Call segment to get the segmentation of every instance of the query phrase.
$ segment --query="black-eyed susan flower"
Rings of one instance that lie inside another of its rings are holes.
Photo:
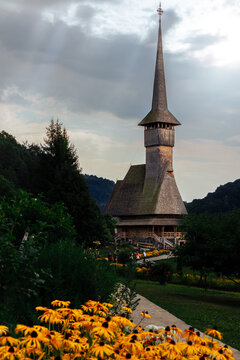
[[[0,347],[0,359],[16,360],[14,359],[17,357],[18,353],[18,348],[13,346],[4,346]]]
[[[231,351],[226,347],[221,347],[218,341],[206,336],[201,339],[201,334],[190,328],[184,332],[182,337],[185,341],[175,342],[176,336],[181,337],[181,331],[174,326],[158,329],[149,328],[146,332],[139,326],[137,326],[123,316],[113,315],[107,303],[102,304],[95,301],[88,301],[86,306],[87,312],[83,314],[84,309],[70,309],[56,299],[56,306],[62,306],[55,310],[42,307],[36,309],[44,311],[45,321],[52,321],[51,329],[56,327],[58,331],[50,330],[46,327],[37,325],[31,327],[19,324],[16,329],[17,334],[22,332],[24,336],[20,339],[11,338],[4,326],[0,327],[2,334],[0,338],[0,360],[30,360],[34,359],[43,360],[102,360],[106,359],[119,360],[124,360],[128,359],[135,360],[141,359],[146,360],[207,360],[211,359],[222,360],[233,360]],[[51,320],[55,316],[58,321]],[[143,315],[149,315],[145,311]]]
[[[179,344],[174,341],[175,340],[171,340],[168,342],[164,342],[166,343],[161,344],[163,350],[163,356],[171,360],[174,359],[175,359],[180,355],[181,351],[180,347],[179,349]]]
[[[19,324],[16,327],[15,332],[18,333],[20,332],[24,334],[24,336],[25,336],[31,333],[34,329],[34,327],[30,327],[25,325]]]
[[[112,322],[118,324],[119,326],[130,327],[134,327],[134,324],[128,319],[124,317],[120,316],[113,316],[111,319]]]
[[[196,336],[195,329],[193,327],[189,327],[189,328],[183,331],[181,335],[182,338],[186,338],[187,341],[193,341],[194,339],[195,334]]]
[[[5,335],[9,333],[9,330],[7,326],[1,325],[0,326],[0,336],[3,335]]]
[[[21,337],[20,347],[32,348],[36,348],[40,350],[41,348],[41,341],[44,340],[44,335],[41,333],[35,330],[33,330],[30,334],[22,338]]]
[[[223,350],[221,348],[216,354],[215,352],[215,356],[217,360],[226,360],[226,357]]]
[[[115,336],[114,332],[111,326],[110,324],[109,326],[109,322],[106,321],[102,323],[101,326],[97,326],[92,329],[93,334],[98,336],[100,337],[104,336],[103,337],[109,341],[111,341]]]
[[[189,357],[195,356],[196,355],[200,353],[200,352],[196,346],[193,345],[195,344],[191,341],[189,341],[185,344],[184,353],[184,354],[188,356]]]
[[[108,307],[108,308],[112,308],[113,306],[113,304],[108,303],[104,302],[103,304],[102,302],[102,305]]]
[[[43,322],[53,324],[62,324],[64,321],[64,319],[62,315],[56,310],[48,309],[38,318]]]
[[[92,346],[91,352],[97,357],[105,358],[103,357],[105,356],[109,356],[113,354],[114,352],[114,351],[113,347],[107,344],[102,341],[99,343],[94,343],[93,348]]]
[[[26,347],[20,349],[18,353],[18,357],[16,357],[20,360],[27,360],[36,359],[40,360],[46,355],[45,352],[40,349],[34,347],[30,347],[30,346],[26,348]]]
[[[2,345],[17,346],[19,344],[19,340],[14,338],[10,336],[1,336],[0,339],[0,345]]]
[[[94,313],[104,317],[108,312],[108,306],[102,304],[99,302],[90,300],[88,301],[87,301],[85,305],[82,305],[82,308],[84,311]]]
[[[128,313],[132,313],[132,309],[131,309],[128,307],[124,307],[126,306],[122,307],[122,310],[128,312]]]
[[[55,300],[51,302],[51,305],[55,307],[57,307],[68,308],[71,303],[70,301],[63,301],[59,300]]]
[[[222,334],[218,331],[216,327],[212,328],[214,329],[207,329],[205,332],[206,334],[212,336],[212,337],[216,337],[221,340],[222,338]]]
[[[152,317],[148,314],[148,312],[147,311],[143,311],[142,310],[141,315],[143,318],[148,318],[148,319]]]

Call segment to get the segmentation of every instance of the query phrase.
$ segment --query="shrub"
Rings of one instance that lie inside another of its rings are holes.
[[[36,268],[40,269],[43,268],[49,275],[45,282],[44,288],[42,288],[40,295],[43,303],[49,302],[53,298],[60,298],[64,300],[68,299],[78,306],[83,302],[90,298],[96,300],[106,301],[113,290],[117,280],[116,269],[105,261],[99,261],[97,252],[93,250],[86,250],[81,246],[72,241],[62,241],[45,247],[41,252],[37,261]]]
[[[161,283],[159,284],[164,284],[169,281],[171,280],[172,272],[172,268],[170,264],[166,262],[162,261],[161,263],[154,264],[151,268],[149,272],[149,276],[152,281],[158,281]]]
[[[122,248],[118,255],[118,262],[121,264],[128,264],[132,262],[133,262],[134,258],[133,249],[130,247],[125,247],[127,248]]]

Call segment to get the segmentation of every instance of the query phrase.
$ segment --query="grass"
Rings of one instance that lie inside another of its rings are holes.
[[[155,263],[162,263],[163,261],[169,264],[172,268],[173,273],[178,272],[177,266],[177,262],[176,258],[173,257],[173,258],[164,259],[156,260]],[[199,271],[195,271],[193,270],[189,267],[184,265],[182,268],[183,273],[188,274],[200,274],[200,272]],[[218,277],[217,273],[213,272],[212,272],[208,274],[209,278],[215,277],[214,278]]]
[[[199,271],[193,270],[189,267],[183,266],[182,270],[183,276],[181,277],[177,276],[178,271],[177,266],[177,260],[174,258],[168,258],[170,259],[159,260],[155,261],[156,264],[167,263],[171,267],[173,275],[169,282],[173,284],[178,284],[197,287],[205,287],[204,279],[203,277],[202,281],[200,285],[200,277],[201,273]],[[225,277],[221,277],[219,273],[214,272],[210,272],[207,277],[206,286],[209,289],[216,289],[221,291],[225,291],[240,292],[240,279],[235,278],[236,283]]]
[[[158,283],[144,280],[136,280],[136,291],[154,303],[166,310],[195,328],[202,331],[217,326],[218,330],[223,333],[223,342],[239,350],[240,350],[240,295],[239,293],[214,290],[209,290],[205,293],[204,289],[171,284],[163,285],[159,285]]]

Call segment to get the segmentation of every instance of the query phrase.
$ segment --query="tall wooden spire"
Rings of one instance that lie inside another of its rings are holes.
[[[148,124],[159,123],[166,123],[174,125],[180,125],[180,123],[171,113],[168,109],[166,88],[164,66],[163,50],[162,41],[162,31],[161,20],[163,12],[160,2],[160,6],[158,10],[159,18],[159,30],[158,35],[157,54],[156,61],[154,82],[152,104],[152,109],[149,114],[138,124],[144,126]]]
[[[165,81],[164,64],[163,55],[162,38],[161,19],[163,12],[163,11],[160,3],[160,6],[158,10],[159,16],[159,28],[158,37],[157,54],[155,70],[155,74],[153,92],[152,106],[152,110],[157,110],[162,111],[167,110],[167,103],[166,86]]]

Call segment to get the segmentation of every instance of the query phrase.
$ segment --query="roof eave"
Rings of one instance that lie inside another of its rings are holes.
[[[158,110],[151,110],[147,115],[138,125],[141,126],[145,126],[149,124],[158,123],[166,123],[171,124],[175,126],[181,125],[181,124],[172,114],[169,110],[160,111]]]

